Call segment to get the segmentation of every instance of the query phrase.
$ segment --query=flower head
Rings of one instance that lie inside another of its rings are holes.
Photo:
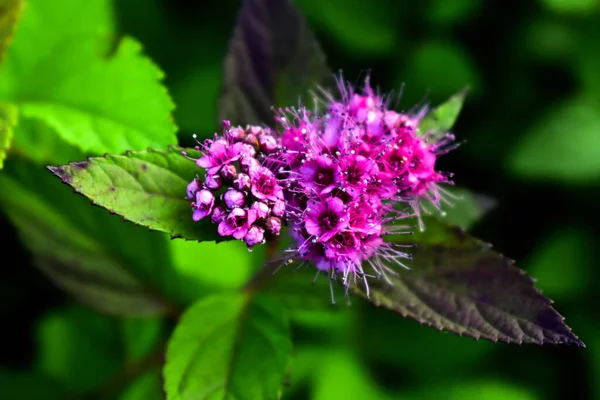
[[[204,179],[196,178],[187,187],[187,194],[193,209],[192,220],[197,221],[209,216],[212,223],[218,224],[217,231],[223,237],[229,236],[244,241],[249,249],[265,240],[265,235],[271,237],[279,234],[281,226],[281,218],[285,213],[286,206],[283,200],[283,192],[273,171],[270,164],[263,164],[268,155],[278,151],[281,148],[269,129],[256,126],[250,126],[244,129],[240,127],[232,127],[228,121],[224,121],[224,129],[222,134],[200,143],[197,149],[203,154],[193,161],[204,170]]]

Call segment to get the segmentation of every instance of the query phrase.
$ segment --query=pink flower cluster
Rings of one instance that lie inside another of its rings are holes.
[[[440,183],[451,183],[448,175],[435,171],[437,156],[451,150],[454,138],[451,134],[436,135],[419,131],[419,124],[426,112],[425,108],[413,114],[405,114],[389,109],[384,98],[374,93],[367,80],[361,93],[341,82],[339,100],[327,92],[322,100],[327,110],[323,115],[304,108],[279,110],[275,117],[278,126],[273,131],[261,127],[233,128],[226,122],[223,136],[203,142],[200,149],[204,155],[196,163],[207,171],[204,181],[196,180],[188,186],[188,196],[193,199],[194,219],[198,220],[210,215],[213,222],[218,223],[219,234],[245,240],[250,247],[263,241],[264,233],[277,234],[282,223],[288,224],[295,243],[288,251],[284,261],[298,260],[314,264],[319,271],[326,271],[332,278],[339,275],[346,285],[357,278],[366,280],[365,266],[370,266],[376,276],[387,278],[386,273],[395,273],[394,266],[403,266],[403,260],[409,258],[399,245],[384,241],[384,236],[408,232],[408,227],[395,224],[407,217],[420,215],[420,204],[425,199],[439,209],[441,196]],[[215,191],[227,186],[218,201]]]
[[[341,99],[337,100],[329,95],[325,100],[328,112],[324,115],[316,115],[304,108],[297,110],[281,110],[277,118],[280,126],[282,150],[270,156],[277,159],[285,172],[279,172],[288,208],[288,221],[297,244],[294,250],[300,259],[314,263],[318,270],[340,275],[346,285],[350,277],[366,279],[364,265],[369,265],[377,276],[385,277],[387,272],[395,272],[390,266],[399,265],[409,256],[398,246],[384,241],[382,236],[406,232],[406,226],[397,227],[395,223],[409,216],[419,213],[419,202],[425,198],[438,207],[440,199],[438,183],[449,181],[447,176],[434,170],[437,156],[447,150],[454,137],[446,134],[434,143],[428,143],[425,136],[419,135],[418,126],[426,110],[413,115],[401,114],[387,108],[383,99],[374,93],[367,81],[362,94],[355,93],[351,87],[340,84]],[[413,207],[411,213],[397,206],[403,203]]]
[[[208,217],[217,225],[218,234],[224,237],[228,236],[245,241],[249,249],[268,238],[279,234],[285,210],[282,191],[273,172],[262,163],[269,154],[279,150],[277,142],[268,128],[252,126],[245,129],[230,126],[229,122],[225,121],[222,135],[206,140],[196,148],[204,154],[194,162],[206,171],[204,178],[196,178],[187,186],[187,196],[192,202],[193,213],[192,217],[195,222]]]

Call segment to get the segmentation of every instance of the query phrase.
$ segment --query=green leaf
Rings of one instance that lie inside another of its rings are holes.
[[[480,12],[485,4],[485,2],[481,0],[455,0],[451,1],[441,0],[433,0],[428,3],[427,12],[427,16],[430,21],[436,25],[451,25],[461,23],[467,21],[474,14]]]
[[[319,357],[319,362],[312,367],[315,367],[312,400],[344,399],[348,400],[375,399],[386,399],[387,397],[374,381],[356,357],[347,351],[338,350],[326,352]]]
[[[135,380],[122,392],[118,398],[120,400],[164,400],[164,395],[160,375],[160,371],[156,370],[145,374]]]
[[[600,159],[598,155],[600,151],[600,112],[595,101],[584,97],[580,97],[568,101],[551,110],[527,133],[518,142],[510,154],[507,165],[512,173],[524,179],[552,182],[563,182],[575,184],[588,184],[596,182],[600,177]]]
[[[63,141],[58,134],[43,121],[36,119],[27,118],[21,115],[18,124],[14,130],[14,139],[11,153],[32,161],[38,164],[46,164],[50,163],[59,164],[64,164],[73,161],[82,159],[86,156],[80,149]]]
[[[592,263],[595,258],[593,236],[586,230],[573,227],[564,227],[542,240],[535,247],[530,257],[526,260],[525,264],[529,273],[536,278],[537,283],[544,288],[544,292],[554,297],[565,297],[576,298],[581,294],[587,292],[588,286],[593,280],[589,273],[594,269]]]
[[[0,104],[0,170],[3,168],[4,164],[3,164],[11,144],[13,136],[13,129],[17,122],[18,115],[17,108],[9,104]]]
[[[586,16],[593,12],[596,7],[597,10],[598,5],[597,1],[593,0],[539,0],[546,9],[550,11],[554,12],[558,14],[570,14],[575,15]]]
[[[468,87],[475,96],[481,88],[483,82],[477,67],[471,55],[464,49],[451,42],[443,41],[430,41],[417,46],[412,54],[403,55],[402,59],[406,64],[405,70],[399,77],[399,83],[406,82],[405,96],[410,100],[415,101],[422,99],[424,93],[429,92],[434,102],[451,95],[461,88]]]
[[[506,382],[491,380],[475,380],[468,382],[462,382],[458,384],[451,384],[439,385],[432,387],[428,387],[403,393],[399,398],[411,400],[435,400],[443,398],[449,400],[483,399],[488,400],[535,400],[541,398],[524,387]]]
[[[467,189],[458,187],[445,187],[444,190],[448,192],[445,196],[448,202],[442,202],[441,207],[442,212],[439,219],[446,223],[457,226],[465,230],[468,230],[491,210],[496,206],[496,201],[490,197],[481,194],[475,193]],[[434,206],[429,203],[423,202],[422,208],[426,213],[437,214],[441,214]]]
[[[37,369],[60,382],[75,393],[82,393],[96,388],[118,371],[121,366],[121,356],[117,321],[91,312],[79,307],[73,307],[60,311],[56,311],[48,314],[42,318],[37,329],[38,352],[36,363]]]
[[[242,294],[230,294],[210,297],[199,301],[183,315],[170,340],[167,351],[166,363],[163,372],[168,400],[197,398],[252,399],[274,399],[279,397],[286,370],[290,361],[292,346],[283,312],[276,301],[267,297],[252,298]]]
[[[164,86],[160,82],[164,74],[147,58],[141,55],[141,45],[131,38],[123,38],[112,50],[111,2],[104,0],[96,0],[84,3],[69,0],[60,7],[51,7],[43,0],[34,0],[29,3],[18,30],[4,70],[0,76],[0,92],[17,104],[24,116],[44,121],[60,135],[62,139],[86,152],[97,154],[108,152],[121,153],[127,150],[149,146],[160,147],[176,143],[175,128],[170,116],[174,106]],[[90,24],[84,26],[82,21]]]
[[[399,4],[389,1],[381,1],[376,8],[371,3],[355,1],[349,4],[343,0],[316,1],[306,0],[298,0],[297,4],[309,20],[334,39],[350,53],[365,56],[386,56],[398,46],[397,24],[401,24],[402,10],[396,10]]]
[[[492,250],[489,245],[471,237],[458,228],[445,225],[434,219],[427,219],[426,231],[408,239],[402,238],[402,243],[416,245],[411,251],[413,258],[410,264],[411,269],[398,271],[398,275],[389,275],[391,285],[384,279],[370,280],[370,301],[440,330],[445,329],[459,334],[496,341],[500,340],[511,343],[560,344],[584,345],[564,323],[564,319],[550,306],[551,301],[543,296],[533,285],[533,281],[509,259]],[[366,297],[365,287],[361,285],[357,291]]]
[[[142,359],[149,354],[152,350],[156,349],[161,340],[164,330],[163,320],[158,318],[137,318],[124,320],[121,325],[122,339],[124,346],[126,361],[131,362]]]
[[[192,220],[192,212],[190,201],[186,199],[186,187],[195,178],[198,171],[197,165],[182,155],[182,149],[170,147],[168,151],[154,150],[128,152],[124,155],[107,155],[103,157],[93,157],[86,161],[75,162],[67,165],[48,168],[65,183],[69,184],[79,193],[91,199],[94,203],[122,216],[130,221],[152,229],[190,240],[205,241],[218,239],[216,228],[210,221],[203,220],[197,223]],[[187,150],[189,155],[199,156],[194,150]]]
[[[0,65],[4,60],[5,55],[12,41],[14,29],[21,15],[23,7],[23,0],[6,0],[1,2],[0,3]]]
[[[419,125],[419,131],[422,133],[432,132],[436,134],[434,137],[439,137],[452,129],[461,111],[468,89],[463,89],[462,91],[452,96],[445,102],[429,112],[423,119]]]
[[[209,286],[214,289],[228,290],[241,288],[250,278],[252,270],[252,259],[249,254],[247,247],[242,241],[233,241],[216,243],[210,242],[201,243],[179,240],[174,240],[169,242],[172,263],[178,275],[182,276],[182,281],[192,281],[205,286]],[[193,300],[198,299],[197,289],[192,286],[189,291],[189,298]],[[186,292],[185,283],[181,283],[185,285],[176,289]],[[220,268],[213,268],[216,264]]]
[[[219,119],[228,119],[234,124],[254,124],[263,123],[272,124],[274,121],[271,107],[296,106],[301,95],[306,97],[309,89],[313,89],[319,84],[327,84],[332,77],[320,47],[302,16],[290,0],[244,0],[241,9],[225,63],[223,87],[219,103]]]
[[[0,398],[7,399],[30,400],[36,400],[40,399],[49,400],[63,400],[65,397],[65,392],[61,385],[52,378],[42,373],[34,371],[12,371],[0,369]]]
[[[82,302],[103,312],[121,315],[156,315],[165,311],[166,303],[153,289],[144,284],[140,278],[147,282],[164,277],[161,272],[168,264],[168,255],[164,238],[125,223],[120,219],[92,206],[80,196],[74,196],[71,190],[54,178],[44,169],[22,162],[11,162],[0,176],[0,202],[6,215],[16,227],[24,244],[31,252],[36,265],[58,285]]]

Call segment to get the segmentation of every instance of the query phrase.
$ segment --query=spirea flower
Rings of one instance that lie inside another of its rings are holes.
[[[452,137],[447,135],[430,144],[428,133],[422,136],[417,128],[426,111],[422,109],[412,114],[402,114],[389,109],[386,100],[374,92],[367,79],[361,93],[356,92],[352,87],[340,82],[340,99],[324,91],[325,98],[321,100],[327,110],[327,114],[319,115],[303,107],[279,110],[278,116],[281,150],[268,156],[280,167],[277,172],[286,203],[286,216],[296,243],[290,250],[288,260],[298,258],[304,262],[314,264],[318,270],[327,272],[331,277],[340,276],[346,286],[357,278],[365,281],[370,274],[365,268],[370,267],[375,276],[387,278],[387,274],[396,274],[394,266],[405,267],[404,262],[409,257],[400,246],[382,240],[385,235],[408,233],[408,227],[396,224],[407,217],[420,214],[420,201],[427,200],[439,208],[440,202],[439,183],[450,183],[448,176],[435,170],[436,157],[447,150]],[[402,203],[412,206],[413,212],[406,211],[407,207],[397,206]]]
[[[383,236],[410,233],[410,226],[401,223],[408,217],[417,216],[422,229],[421,214],[424,201],[439,209],[444,191],[439,184],[451,184],[450,175],[436,171],[436,158],[454,148],[453,135],[419,131],[419,124],[428,110],[424,107],[412,113],[399,113],[389,108],[389,99],[374,92],[367,78],[361,92],[339,80],[339,97],[323,91],[323,98],[316,98],[327,112],[320,114],[304,107],[280,109],[274,115],[277,127],[272,129],[257,126],[233,127],[225,120],[222,134],[200,143],[197,148],[203,154],[195,162],[204,172],[203,178],[197,178],[188,185],[187,194],[193,208],[192,219],[198,221],[207,217],[216,224],[219,235],[242,240],[251,248],[279,234],[283,225],[288,225],[295,244],[285,252],[284,263],[297,262],[314,265],[319,273],[324,272],[332,278],[340,277],[346,288],[358,279],[363,280],[368,291],[367,277],[381,277],[387,279],[410,258],[402,246],[384,240]]]
[[[268,155],[279,150],[279,143],[269,129],[256,126],[240,127],[232,127],[228,121],[224,121],[224,128],[222,134],[198,143],[197,149],[202,153],[198,159],[193,159],[204,172],[203,177],[196,178],[187,186],[187,196],[191,201],[193,221],[199,221],[208,217],[212,223],[217,224],[217,231],[219,235],[245,241],[249,249],[271,237],[279,235],[281,224],[280,218],[285,212],[285,205],[283,193],[267,159]]]

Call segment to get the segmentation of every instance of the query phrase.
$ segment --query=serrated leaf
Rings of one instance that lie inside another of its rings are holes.
[[[43,169],[17,160],[7,164],[6,171],[0,175],[0,202],[7,217],[16,226],[25,247],[31,251],[35,264],[59,286],[87,305],[103,312],[120,315],[155,315],[165,311],[165,301],[141,281],[139,275],[150,281],[151,276],[160,277],[160,269],[168,264],[166,244],[163,238],[127,224],[120,219],[92,206],[81,197],[75,196],[69,188],[63,185]]]
[[[579,97],[568,101],[552,110],[535,125],[531,130],[525,134],[510,154],[507,165],[511,172],[522,178],[550,182],[564,182],[576,184],[588,184],[596,182],[600,177],[600,159],[598,155],[600,151],[600,113],[597,102],[589,98]]]
[[[199,398],[248,399],[275,399],[279,397],[284,378],[290,359],[292,345],[283,312],[275,300],[266,297],[254,298],[241,294],[230,294],[209,297],[199,301],[184,314],[174,332],[168,345],[166,362],[163,372],[168,400]]]
[[[0,65],[4,60],[5,54],[12,40],[14,29],[21,15],[23,4],[23,0],[8,0],[0,3]]]
[[[467,89],[465,89],[460,92],[452,96],[446,101],[440,105],[428,112],[419,125],[419,131],[422,133],[432,132],[436,134],[435,138],[451,130],[457,119],[463,106],[465,97],[467,93]]]
[[[252,124],[265,123],[270,124],[274,122],[271,107],[297,106],[300,96],[308,96],[308,90],[313,89],[319,84],[327,85],[332,78],[321,49],[303,17],[290,0],[244,0],[241,9],[225,63],[223,87],[219,102],[219,118],[229,120],[236,124]]]
[[[198,171],[197,165],[182,155],[182,149],[170,147],[167,151],[153,150],[130,152],[124,155],[108,155],[104,157],[93,157],[86,161],[76,162],[61,166],[48,167],[56,176],[95,203],[121,216],[130,221],[152,229],[190,240],[205,241],[218,239],[215,226],[208,221],[193,222],[191,204],[186,198],[186,187],[195,178]],[[196,155],[195,150],[189,150],[187,154]]]
[[[0,93],[18,104],[24,116],[44,121],[60,135],[62,139],[88,153],[99,154],[107,152],[117,153],[148,146],[161,147],[176,143],[175,129],[170,114],[174,106],[165,88],[161,83],[164,74],[147,58],[141,54],[141,45],[131,38],[123,37],[113,50],[112,6],[109,0],[96,0],[83,3],[70,0],[58,7],[50,7],[45,0],[32,0],[28,4],[0,78]]]
[[[0,170],[3,168],[5,159],[12,142],[13,136],[13,129],[17,122],[17,108],[9,104],[0,104]]]
[[[412,239],[404,239],[402,243],[417,244],[412,250],[413,259],[408,270],[398,271],[398,276],[390,275],[391,285],[383,279],[369,281],[370,301],[374,303],[415,319],[421,323],[437,328],[471,336],[477,339],[481,338],[512,343],[559,344],[584,345],[564,323],[564,319],[551,306],[551,301],[534,288],[532,279],[514,265],[513,261],[494,251],[485,243],[466,234],[458,228],[445,225],[434,219],[426,219],[426,232],[414,235]],[[364,286],[357,290],[365,297]]]

